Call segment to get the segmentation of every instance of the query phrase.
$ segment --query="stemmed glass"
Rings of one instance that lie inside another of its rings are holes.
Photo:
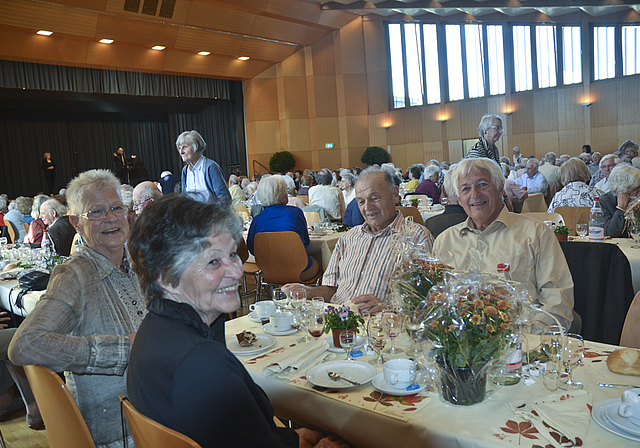
[[[560,379],[560,372],[563,355],[563,348],[564,330],[557,325],[549,325],[544,327],[541,337],[542,350],[547,356],[548,360],[546,368],[543,374],[543,381],[546,388],[551,391],[558,390]]]
[[[567,382],[561,384],[560,388],[564,390],[577,389],[583,389],[583,383],[573,380],[572,376],[574,367],[578,367],[584,356],[584,343],[583,338],[581,335],[573,333],[567,333],[564,346],[563,357],[563,363],[567,376]]]
[[[395,355],[403,352],[403,350],[395,347],[395,338],[401,333],[402,327],[402,318],[400,314],[396,312],[392,311],[385,311],[382,313],[382,317],[383,327],[385,332],[391,341],[391,347],[384,351],[385,354]]]
[[[319,310],[312,307],[308,311],[309,318],[306,327],[308,332],[316,341],[323,335],[325,327],[326,321],[326,315],[323,310]]]
[[[340,335],[340,344],[343,349],[347,352],[347,360],[355,360],[351,356],[352,349],[356,346],[357,340],[357,335],[355,331],[351,330],[344,330]]]
[[[300,300],[293,302],[296,318],[297,324],[299,329],[304,332],[304,336],[303,336],[296,341],[299,343],[306,343],[314,341],[307,333],[307,326],[311,318],[311,315],[313,311],[312,307],[306,303],[306,299],[300,299]]]
[[[410,339],[410,345],[406,352],[407,356],[411,358],[416,358],[420,355],[421,351],[418,346],[417,341],[417,332],[421,329],[423,316],[414,311],[406,310],[403,313],[404,327]]]
[[[634,222],[633,221],[629,221],[629,225],[628,227],[629,233],[633,239],[635,244],[630,247],[634,248],[640,248],[640,226]]]
[[[382,355],[382,351],[388,339],[383,327],[382,315],[380,313],[376,315],[370,316],[366,326],[367,336],[370,345],[376,353],[379,356],[375,359],[367,361],[374,366],[384,366],[384,359]]]
[[[576,232],[578,236],[582,239],[583,238],[587,235],[588,229],[588,224],[584,223],[578,223],[576,226]]]
[[[287,294],[279,288],[275,288],[272,292],[272,301],[276,304],[277,310],[275,311],[283,311],[286,306],[287,306],[289,302],[289,298]]]
[[[311,303],[313,307],[316,311],[319,311],[324,313],[326,305],[324,299],[321,297],[312,297],[311,299]]]

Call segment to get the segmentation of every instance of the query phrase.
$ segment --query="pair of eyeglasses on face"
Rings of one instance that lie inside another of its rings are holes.
[[[103,209],[94,209],[79,215],[78,216],[85,219],[92,220],[100,220],[105,218],[109,210],[117,217],[122,216],[128,212],[128,207],[123,205],[118,205]]]
[[[143,201],[133,203],[133,210],[137,210],[141,207],[148,202],[153,200],[153,198],[149,198]]]
[[[500,132],[504,132],[505,130],[505,128],[501,126],[492,125],[491,127],[490,125],[490,129],[496,129],[496,131]]]

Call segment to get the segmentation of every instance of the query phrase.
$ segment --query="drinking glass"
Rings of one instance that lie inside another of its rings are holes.
[[[326,316],[324,311],[318,310],[312,307],[309,311],[309,317],[308,321],[306,325],[308,333],[315,339],[313,340],[318,340],[322,336],[324,332],[326,321]]]
[[[357,335],[355,331],[351,330],[346,330],[340,334],[340,344],[343,349],[347,352],[347,360],[355,360],[351,356],[352,349],[356,346],[357,340]]]
[[[383,327],[382,315],[380,314],[370,316],[366,326],[367,336],[370,345],[376,353],[379,356],[375,359],[367,361],[372,365],[377,366],[384,366],[384,359],[382,355],[382,351],[388,339]]]
[[[410,339],[410,345],[406,352],[407,356],[411,358],[416,358],[420,355],[421,351],[418,346],[417,339],[417,334],[421,328],[422,324],[422,318],[424,317],[413,311],[408,310],[404,312],[403,311],[404,327]]]
[[[313,341],[307,333],[307,325],[310,319],[310,315],[313,307],[306,305],[306,299],[300,299],[293,302],[294,312],[298,329],[304,332],[304,336],[298,339],[297,342],[302,343],[307,343]]]
[[[448,197],[444,196],[442,197],[441,198],[441,205],[445,206],[448,205]]]
[[[584,223],[578,223],[576,226],[576,231],[577,235],[581,238],[583,238],[587,235],[588,229],[588,224]]]
[[[561,383],[560,388],[564,390],[579,389],[583,389],[583,383],[573,380],[572,376],[573,374],[573,369],[579,366],[584,356],[584,343],[583,338],[581,335],[573,333],[567,333],[564,346],[563,355],[563,363],[567,377],[566,383]]]
[[[289,302],[289,298],[287,294],[279,288],[275,288],[272,292],[272,299],[276,306],[278,311],[282,311],[287,306]]]
[[[303,289],[299,290],[296,290],[291,292],[290,297],[292,301],[303,299],[307,300],[305,299],[307,298],[306,291]]]
[[[640,248],[640,226],[634,222],[630,222],[629,229],[629,233],[633,239],[635,244],[630,247],[632,248]]]
[[[402,318],[397,312],[389,311],[384,311],[382,315],[383,326],[384,330],[391,341],[391,347],[384,351],[385,354],[395,355],[403,352],[403,350],[395,347],[395,338],[401,333],[402,327]]]
[[[312,305],[315,310],[319,311],[324,313],[325,309],[325,302],[323,298],[321,297],[312,297],[311,300]]]
[[[546,388],[551,391],[557,390],[560,382],[560,376],[563,354],[563,350],[564,330],[557,325],[549,325],[544,327],[541,338],[542,351],[547,355],[548,359],[545,370],[543,373],[543,381]]]

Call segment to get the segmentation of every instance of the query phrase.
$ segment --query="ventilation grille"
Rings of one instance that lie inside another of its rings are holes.
[[[156,16],[171,19],[174,11],[176,0],[125,0],[124,7],[124,11]]]

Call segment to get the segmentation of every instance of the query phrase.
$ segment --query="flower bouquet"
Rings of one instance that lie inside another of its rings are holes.
[[[442,388],[443,398],[454,404],[469,405],[480,402],[484,399],[487,370],[492,360],[499,358],[506,345],[510,342],[515,332],[520,308],[515,298],[515,288],[488,275],[479,275],[473,271],[469,273],[453,273],[446,275],[445,284],[431,289],[428,299],[420,304],[416,312],[424,316],[423,324],[424,330],[423,336],[433,344],[437,362],[441,368]]]
[[[336,347],[340,347],[340,333],[346,330],[352,330],[357,331],[360,324],[364,324],[364,320],[360,312],[356,313],[350,309],[347,305],[343,305],[340,307],[336,307],[329,305],[326,310],[327,314],[326,322],[324,331],[327,333],[332,330],[334,345]]]
[[[390,286],[395,307],[404,311],[414,311],[422,301],[428,297],[431,288],[443,282],[445,272],[454,269],[440,262],[440,261],[425,254],[421,255],[415,253],[410,256],[406,256],[403,260],[398,263],[390,280]]]

